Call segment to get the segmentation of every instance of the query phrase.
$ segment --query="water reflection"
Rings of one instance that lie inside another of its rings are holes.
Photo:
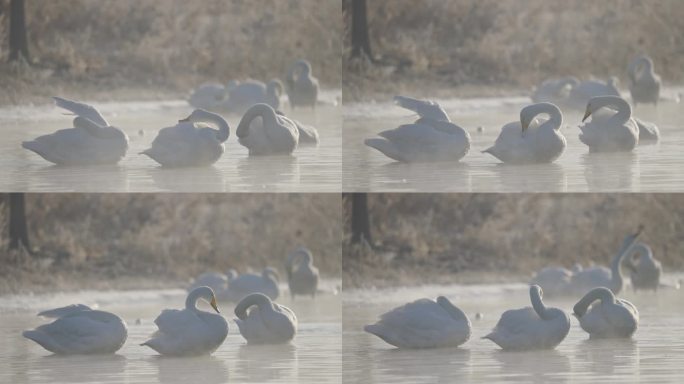
[[[460,380],[467,380],[470,374],[470,365],[471,353],[469,349],[450,348],[427,350],[402,350],[397,348],[378,351],[374,357],[374,369],[389,374],[411,379],[428,379],[434,382],[452,382]]]
[[[632,152],[617,152],[613,153],[587,153],[582,156],[582,162],[585,178],[590,189],[597,190],[613,190],[628,191],[632,190],[634,172],[638,165],[638,156]]]
[[[554,376],[571,371],[571,366],[570,359],[565,355],[557,350],[531,351],[516,352],[512,351],[495,350],[491,353],[491,357],[498,363],[498,368],[501,374],[506,376],[508,380],[523,382],[544,383],[555,381]]]
[[[608,375],[618,374],[628,372],[637,373],[639,370],[639,352],[637,340],[629,339],[585,339],[580,342],[575,349],[575,357],[582,366],[584,370],[595,374]]]
[[[238,359],[236,363],[236,372],[242,376],[248,378],[248,382],[262,382],[269,381],[283,377],[290,377],[295,376],[292,371],[296,370],[297,362],[296,348],[293,344],[264,345],[242,344],[238,350]]]
[[[126,169],[119,165],[68,166],[51,165],[43,167],[34,171],[35,183],[40,185],[40,189],[55,191],[63,191],[86,192],[99,191],[104,188],[117,190],[128,188],[128,181]]]
[[[77,383],[101,382],[104,383],[109,382],[118,377],[125,371],[127,364],[127,359],[120,355],[100,355],[84,356],[76,355],[72,356],[54,355],[49,355],[39,358],[38,361],[33,361],[27,373],[29,383],[34,381],[47,382],[58,378],[64,382]],[[67,367],[78,367],[75,369],[70,369]]]
[[[179,192],[194,192],[198,191],[209,192],[222,192],[226,191],[223,178],[223,172],[214,166],[206,167],[194,167],[173,169],[160,167],[152,168],[146,172],[153,181],[158,189]]]
[[[501,183],[504,190],[513,192],[524,191],[538,191],[561,192],[567,191],[567,181],[565,172],[563,166],[553,163],[549,164],[519,165],[500,164],[491,168],[493,172]]]
[[[201,356],[188,358],[156,356],[148,360],[158,367],[158,381],[162,383],[175,383],[184,384],[189,383],[216,384],[228,382],[229,372],[226,362],[221,359],[211,356]]]
[[[238,160],[237,164],[238,174],[242,183],[256,186],[266,191],[271,192],[281,189],[283,184],[294,183],[298,183],[299,171],[299,165],[297,157],[293,156],[250,156]]]

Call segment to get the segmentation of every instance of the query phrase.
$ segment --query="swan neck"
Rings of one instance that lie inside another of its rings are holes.
[[[612,106],[618,111],[613,117],[619,120],[617,121],[624,122],[628,121],[631,117],[632,112],[631,107],[624,99],[617,97],[613,97],[605,106]]]
[[[262,117],[264,126],[274,126],[277,124],[275,111],[269,106],[265,104],[256,104],[247,111],[242,118],[237,128],[236,133],[238,137],[242,138],[248,135],[251,122],[257,117]]]
[[[468,321],[466,314],[459,308],[453,305],[447,298],[443,297],[439,297],[437,300],[438,304],[453,318],[456,320],[464,321]]]
[[[530,297],[533,309],[534,309],[538,316],[544,320],[548,320],[550,317],[547,309],[545,305],[543,304],[541,294],[540,288],[533,286],[530,290]]]
[[[597,300],[601,300],[602,303],[615,303],[615,297],[612,291],[604,287],[600,287],[594,289],[590,291],[575,305],[573,309],[574,313],[580,317],[584,315],[591,304]]]
[[[185,304],[185,308],[189,310],[196,311],[198,310],[196,306],[196,304],[199,298],[199,292],[195,290],[196,291],[193,291],[187,296]]]
[[[271,300],[266,296],[257,292],[256,294],[252,294],[246,297],[239,302],[235,309],[235,314],[239,319],[244,320],[247,316],[247,310],[254,305],[258,306],[260,310],[273,310],[273,304]]]
[[[204,122],[213,123],[217,127],[219,132],[218,137],[219,141],[224,142],[228,139],[229,135],[229,126],[225,119],[217,114],[206,111],[203,111],[201,115],[197,119],[196,117],[196,122]]]

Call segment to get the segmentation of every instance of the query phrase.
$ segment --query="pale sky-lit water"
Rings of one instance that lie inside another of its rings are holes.
[[[354,290],[343,293],[343,383],[367,382],[388,383],[482,382],[487,383],[512,382],[558,383],[645,382],[680,383],[684,377],[682,371],[682,357],[684,353],[684,290],[662,289],[657,293],[634,293],[628,290],[621,296],[635,304],[640,312],[640,325],[632,340],[588,340],[588,334],[583,331],[573,316],[569,336],[554,350],[518,352],[502,352],[494,342],[479,339],[488,333],[496,323],[503,311],[530,305],[527,285],[522,284],[503,285],[430,286],[392,290]],[[363,331],[363,326],[375,322],[379,315],[395,307],[422,297],[434,298],[444,294],[470,317],[473,327],[471,339],[458,348],[419,350],[400,350]],[[570,313],[576,300],[571,298],[559,299],[545,298],[545,305],[561,308]],[[483,320],[474,320],[478,311],[484,315]]]
[[[232,319],[234,304],[218,302],[221,312],[229,321],[229,336],[212,356],[183,358],[161,357],[149,348],[140,346],[156,328],[153,321],[163,308],[183,308],[186,292],[179,290],[160,291],[88,292],[39,296],[0,297],[0,383],[191,383],[264,382],[339,383],[341,374],[341,298],[330,289],[314,298],[299,298],[293,302],[285,294],[278,301],[294,310],[299,320],[298,333],[291,344],[277,345],[247,346]],[[21,336],[21,331],[47,322],[35,315],[38,311],[74,302],[97,303],[100,309],[113,312],[121,316],[128,324],[128,341],[115,355],[89,356],[56,356]],[[199,307],[204,310],[212,309],[201,301]],[[338,281],[327,285],[339,285]]]
[[[147,148],[161,128],[175,125],[179,119],[187,117],[192,109],[185,101],[151,102],[118,102],[92,103],[111,124],[125,130],[130,140],[127,156],[116,166],[57,167],[31,152],[21,147],[21,142],[62,129],[71,127],[72,117],[62,115],[63,110],[51,105],[49,100],[42,106],[4,107],[0,109],[0,126],[3,134],[0,143],[0,190],[24,192],[144,192],[167,191],[194,192],[339,192],[341,188],[341,109],[338,102],[341,92],[337,90],[322,91],[321,104],[314,110],[291,110],[286,105],[282,110],[290,117],[318,128],[321,143],[317,146],[301,146],[290,156],[249,157],[247,150],[237,142],[235,132],[241,116],[223,114],[232,129],[224,154],[214,166],[177,169],[163,169],[155,161],[139,153]]]
[[[673,100],[661,102],[657,108],[650,106],[639,107],[633,115],[644,120],[657,123],[661,132],[661,142],[651,145],[641,145],[631,153],[589,154],[588,148],[578,140],[581,112],[565,111],[562,131],[569,144],[562,156],[553,164],[531,165],[503,165],[493,156],[480,152],[492,145],[504,124],[519,119],[519,110],[531,102],[525,97],[492,98],[437,100],[448,113],[452,121],[466,129],[471,135],[471,151],[458,163],[445,163],[401,164],[386,157],[378,151],[364,145],[364,139],[376,136],[378,132],[416,121],[415,114],[392,104],[390,100],[373,103],[353,103],[344,105],[343,162],[343,190],[348,191],[445,192],[592,192],[612,191],[633,192],[663,192],[684,190],[684,120],[684,105]],[[681,88],[666,90],[669,98],[674,99]],[[484,127],[482,134],[477,132],[478,127]]]

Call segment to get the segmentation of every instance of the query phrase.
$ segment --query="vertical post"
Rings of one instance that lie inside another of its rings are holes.
[[[367,193],[352,193],[351,196],[352,200],[351,225],[352,236],[350,241],[353,243],[360,243],[364,241],[372,245],[372,240],[370,230],[370,223],[367,199]]]
[[[367,7],[366,0],[351,0],[351,39],[352,47],[351,56],[354,58],[365,56],[372,59],[369,35],[368,31],[367,12]]]
[[[10,212],[9,217],[9,236],[10,238],[9,249],[19,249],[21,245],[28,250],[29,248],[29,242],[27,224],[25,209],[25,193],[9,193],[9,208]]]
[[[25,0],[11,0],[10,7],[10,20],[9,43],[10,50],[9,61],[15,61],[22,57],[26,62],[30,62],[30,58],[28,48],[28,43],[26,25],[25,4]]]

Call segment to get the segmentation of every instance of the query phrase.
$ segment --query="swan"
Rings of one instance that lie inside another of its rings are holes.
[[[592,120],[580,126],[581,132],[579,136],[580,140],[589,147],[591,152],[632,151],[639,142],[639,129],[635,121],[631,116],[631,108],[625,100],[619,97],[613,96],[599,96],[589,100],[582,122],[592,115]],[[600,110],[605,107],[611,107],[609,112]],[[617,112],[612,111],[614,108]]]
[[[255,104],[243,116],[237,128],[236,133],[239,143],[248,148],[250,155],[259,155],[290,154],[297,148],[299,140],[299,129],[294,121],[277,112],[270,106],[266,104]]]
[[[239,275],[235,269],[229,269],[226,274],[215,272],[206,272],[198,276],[192,283],[188,290],[191,291],[196,288],[202,286],[206,286],[210,287],[214,291],[217,296],[221,296],[221,292],[226,290],[228,286],[229,281],[233,279]]]
[[[582,271],[582,266],[579,264],[575,264],[571,271],[563,267],[546,267],[537,272],[530,282],[533,285],[539,285],[548,296],[554,296],[566,294],[568,289],[571,287],[572,278],[575,273]]]
[[[620,267],[623,259],[629,252],[635,243],[642,230],[641,226],[636,233],[627,235],[624,239],[621,247],[617,254],[613,257],[610,269],[602,266],[587,268],[573,275],[571,282],[571,290],[575,293],[583,294],[590,289],[598,287],[606,287],[616,294],[622,290],[623,284],[623,279]]]
[[[547,308],[542,301],[542,288],[537,285],[532,285],[529,290],[532,306],[504,312],[492,332],[482,338],[492,341],[505,350],[553,349],[564,340],[570,330],[570,318],[563,310],[556,308]]]
[[[293,339],[297,331],[298,322],[294,313],[291,309],[273,302],[269,297],[260,293],[253,293],[242,299],[237,305],[235,309],[235,314],[238,318],[234,320],[238,326],[240,332],[248,343],[263,344],[270,344],[285,343]]]
[[[629,270],[632,284],[634,290],[657,290],[660,284],[660,277],[662,273],[662,267],[660,262],[654,258],[651,248],[647,245],[643,243],[638,243],[631,248],[632,256],[626,259],[626,265]]]
[[[582,109],[588,102],[591,98],[599,96],[612,96],[621,97],[618,88],[619,80],[615,77],[611,77],[606,83],[595,80],[589,80],[581,82],[573,87],[570,92],[568,98],[569,106],[575,109]]]
[[[561,104],[565,104],[568,100],[571,90],[580,83],[578,79],[574,77],[564,77],[566,78],[554,79],[550,79],[546,80],[535,89],[531,97],[531,98],[534,103],[549,102],[557,105]]]
[[[220,313],[216,302],[216,298],[212,289],[204,286],[193,289],[188,295],[185,304],[185,310],[166,309],[154,320],[159,329],[152,335],[151,339],[141,344],[141,346],[147,346],[163,355],[177,356],[204,355],[213,353],[224,341],[228,333],[228,323],[221,315],[199,310],[196,306],[197,300],[202,299],[208,302],[216,312]]]
[[[240,84],[237,80],[232,80],[225,86],[220,83],[206,83],[201,85],[193,91],[188,100],[188,103],[193,107],[199,109],[214,109],[220,106],[226,99],[229,93]]]
[[[232,88],[228,92],[228,97],[223,106],[232,112],[242,114],[255,104],[263,103],[267,104],[276,110],[280,108],[280,97],[283,92],[283,84],[277,79],[273,79],[267,84],[257,80],[248,80],[241,83]]]
[[[641,56],[634,59],[629,65],[627,70],[630,81],[629,89],[631,94],[632,100],[636,108],[639,103],[645,104],[650,103],[657,105],[659,99],[661,84],[661,77],[654,72],[654,67],[652,59],[647,56]]]
[[[604,287],[593,288],[573,308],[574,314],[578,319],[583,330],[590,334],[590,338],[628,338],[632,336],[638,327],[639,315],[635,306],[627,300],[616,298],[612,291]],[[590,305],[599,299],[601,301],[593,305]]]
[[[639,143],[645,142],[649,142],[658,141],[660,137],[660,132],[657,126],[653,123],[647,122],[638,118],[634,117],[633,119],[638,127],[639,135]]]
[[[391,159],[402,162],[459,161],[467,154],[470,148],[470,135],[466,130],[450,122],[449,118],[439,104],[433,101],[419,100],[397,95],[394,100],[400,106],[415,112],[421,117],[414,123],[402,125],[397,128],[380,132],[378,138],[370,138],[365,140],[365,145],[376,149]]]
[[[315,108],[317,100],[319,88],[318,80],[312,76],[312,71],[311,64],[306,60],[297,60],[291,67],[286,78],[288,99],[292,108],[309,106]]]
[[[211,165],[217,161],[225,151],[224,145],[230,134],[229,124],[220,115],[201,109],[196,109],[187,118],[180,120],[177,125],[161,129],[152,143],[150,148],[140,153],[148,156],[165,167],[182,167]],[[214,125],[217,129],[210,127]]]
[[[302,247],[289,254],[286,263],[286,270],[288,278],[289,289],[293,300],[296,295],[310,295],[314,298],[318,286],[319,276],[319,271],[313,264],[313,255],[307,248]]]
[[[382,315],[377,323],[365,326],[363,330],[380,338],[387,343],[400,348],[427,348],[456,347],[468,341],[471,335],[471,322],[463,311],[456,307],[445,296],[440,296],[434,301],[426,298],[420,299],[396,308]]]
[[[538,103],[524,107],[520,112],[520,121],[504,125],[501,132],[493,146],[483,151],[492,155],[505,163],[519,164],[532,163],[550,163],[556,160],[564,151],[566,147],[566,140],[560,131],[563,120],[562,113],[556,105],[549,103]],[[542,122],[536,117],[541,114],[547,114],[549,119]]]
[[[294,119],[289,119],[296,125],[299,135],[298,146],[317,146],[320,142],[320,137],[318,132],[316,128],[309,125],[305,125]],[[276,111],[277,114],[281,116],[285,116],[282,112]]]
[[[278,273],[272,268],[268,267],[263,270],[261,275],[249,274],[243,274],[229,281],[228,285],[228,289],[226,293],[226,299],[232,301],[239,301],[251,293],[261,293],[266,295],[273,300],[277,299],[280,293],[278,284],[279,278]]]
[[[56,320],[49,324],[42,325],[33,330],[24,331],[23,336],[37,343],[47,350],[56,354],[94,354],[115,353],[123,346],[127,338],[127,327],[125,322],[118,316],[109,312],[93,310],[83,304],[79,304],[50,310],[37,314],[47,318],[56,318]]]
[[[31,141],[22,141],[22,147],[34,152],[46,160],[58,165],[81,165],[104,164],[117,164],[125,155],[128,148],[128,136],[121,129],[111,126],[95,108],[89,105],[59,97],[53,97],[57,106],[67,110],[76,116],[73,121],[73,128],[62,129],[50,134],[41,136]]]

